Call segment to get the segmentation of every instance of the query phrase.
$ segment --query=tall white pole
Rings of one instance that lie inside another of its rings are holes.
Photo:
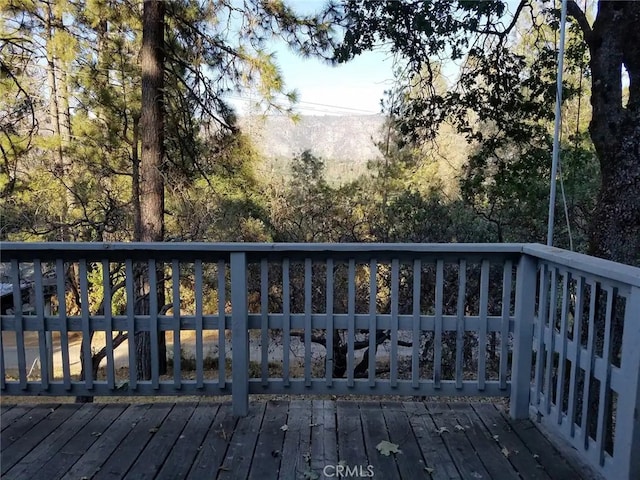
[[[556,198],[556,180],[558,169],[560,146],[559,140],[562,114],[561,110],[562,100],[563,70],[565,43],[565,32],[567,9],[567,0],[562,0],[561,10],[560,33],[560,40],[558,54],[557,85],[555,117],[552,159],[552,167],[550,183],[550,193],[548,222],[547,245],[552,246],[553,242],[554,221]]]

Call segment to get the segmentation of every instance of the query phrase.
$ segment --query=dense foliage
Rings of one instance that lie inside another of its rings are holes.
[[[559,17],[558,3],[550,0],[521,0],[517,3],[504,1],[382,2],[367,0],[341,2],[339,19],[346,32],[335,53],[337,61],[346,61],[381,44],[387,45],[407,63],[404,78],[407,101],[396,105],[394,111],[400,131],[410,142],[434,139],[441,125],[448,120],[477,150],[469,159],[465,189],[466,198],[485,202],[480,211],[489,220],[499,226],[505,224],[503,216],[514,204],[526,220],[539,218],[543,192],[535,180],[549,177],[544,160],[548,158],[550,141],[549,127],[555,96],[555,55]],[[599,1],[593,11],[596,20],[590,21],[591,12],[588,1],[582,6],[570,0],[568,6],[571,23],[567,59],[569,75],[565,87],[565,98],[573,98],[587,84],[593,112],[588,130],[594,147],[583,142],[578,125],[573,148],[579,151],[567,157],[564,174],[570,179],[582,177],[572,169],[593,172],[591,162],[584,164],[585,154],[595,150],[601,180],[598,201],[583,200],[594,209],[579,221],[589,225],[589,253],[632,264],[640,264],[640,166],[637,152],[640,118],[639,86],[640,40],[637,25],[640,18],[640,3]],[[460,68],[455,83],[445,90],[438,88],[438,66],[444,61],[453,62]],[[522,233],[540,238],[533,225],[525,225]],[[625,99],[624,71],[629,77],[628,95]]]
[[[544,241],[555,79],[557,13],[550,2],[522,2],[510,13],[503,2],[341,2],[314,16],[301,16],[281,2],[256,1],[203,3],[186,0],[168,3],[165,10],[164,162],[166,239],[224,241]],[[36,2],[4,0],[2,31],[2,239],[132,240],[140,198],[137,184],[141,142],[141,73],[138,56],[142,38],[142,8],[128,1]],[[398,85],[384,101],[388,122],[379,145],[382,159],[370,162],[369,173],[349,183],[334,186],[325,180],[325,163],[312,152],[299,152],[288,182],[256,175],[261,160],[248,138],[235,127],[234,113],[224,101],[224,92],[250,85],[270,104],[278,92],[291,96],[267,47],[275,34],[303,54],[330,56],[341,62],[387,41],[405,67],[398,75]],[[591,92],[588,47],[576,22],[568,36],[561,174],[569,223],[558,211],[555,244],[587,250],[589,223],[597,206],[598,161],[587,131]],[[457,83],[444,79],[445,56],[459,71]],[[462,153],[446,146],[463,140],[469,144]],[[460,158],[445,176],[445,159]]]

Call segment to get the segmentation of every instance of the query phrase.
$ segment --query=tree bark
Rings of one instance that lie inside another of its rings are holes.
[[[45,28],[47,67],[47,81],[49,89],[49,116],[53,132],[55,147],[52,154],[53,160],[53,170],[56,177],[63,178],[65,165],[61,137],[61,131],[60,112],[58,98],[59,95],[58,90],[56,70],[56,60],[53,51],[53,15],[51,4],[47,4],[46,10],[44,14]],[[62,200],[62,206],[59,219],[61,225],[59,241],[69,241],[68,228],[64,226],[67,219],[68,207],[65,196]]]
[[[163,76],[164,64],[164,3],[160,1],[145,1],[143,15],[143,34],[141,58],[142,74],[142,108],[140,125],[142,138],[142,146],[140,170],[141,232],[141,240],[147,242],[162,241],[164,236],[164,183],[162,171],[164,152],[164,111],[163,98],[164,80]]]
[[[139,135],[139,125],[140,121],[139,117],[134,117],[133,121],[132,136],[132,194],[133,216],[133,240],[136,242],[140,242],[142,238],[141,231],[141,223],[142,219],[140,201],[140,180]]]
[[[599,158],[602,182],[598,202],[591,227],[591,237],[590,254],[633,265],[640,265],[640,59],[640,2],[600,2],[597,18],[588,37],[591,59],[593,116],[590,126],[590,133]],[[622,67],[627,69],[630,79],[628,103],[623,103]]]
[[[140,240],[144,242],[153,242],[162,241],[164,237],[164,182],[162,168],[164,156],[164,111],[163,98],[164,80],[163,76],[164,66],[164,3],[160,1],[145,1],[143,8],[143,31],[141,56],[142,78],[142,104],[140,124],[142,147],[140,161]],[[137,376],[141,379],[151,379],[150,353],[151,345],[149,332],[136,333]],[[163,305],[161,282],[156,292],[150,292],[144,285],[140,285],[139,293],[149,292],[149,295],[158,295],[158,305]],[[148,276],[159,272],[148,272],[148,265],[144,265],[141,273],[142,281],[148,288]],[[148,296],[135,302],[139,309],[148,311]]]

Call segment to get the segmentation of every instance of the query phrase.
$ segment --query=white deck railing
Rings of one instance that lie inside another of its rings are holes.
[[[518,419],[534,414],[573,444],[586,459],[611,478],[638,478],[640,469],[632,451],[640,451],[639,402],[640,392],[640,269],[538,245],[508,244],[120,244],[4,243],[1,247],[5,286],[0,324],[0,390],[3,395],[232,395],[234,413],[247,414],[249,393],[308,394],[509,396],[511,416]],[[140,353],[135,346],[147,332],[149,379],[137,375]],[[169,375],[160,375],[163,354],[158,341],[168,333]],[[148,292],[163,292],[165,306],[161,298]],[[75,368],[79,361],[90,368]]]

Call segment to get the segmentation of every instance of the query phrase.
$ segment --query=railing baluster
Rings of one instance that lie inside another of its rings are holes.
[[[269,341],[269,327],[268,323],[269,303],[268,261],[265,257],[261,261],[261,367],[262,387],[268,387],[269,371],[268,359]]]
[[[248,335],[247,261],[245,252],[235,252],[230,254],[231,272],[232,334],[232,408],[234,416],[247,416],[249,408],[249,381],[248,370],[249,366]]]
[[[290,310],[290,261],[288,257],[282,260],[283,296],[283,333],[283,385],[288,387],[290,384],[290,325],[291,321]]]
[[[27,385],[26,358],[22,303],[22,292],[20,278],[19,264],[17,260],[11,259],[11,275],[13,286],[13,305],[16,342],[19,380],[21,389],[26,391]]]
[[[640,478],[640,463],[637,458],[640,450],[640,417],[638,413],[638,405],[640,401],[640,347],[640,322],[638,322],[638,312],[640,312],[640,286],[633,286],[626,298],[626,302],[624,310],[624,334],[622,340],[621,359],[620,366],[625,378],[625,388],[619,392],[616,414],[619,419],[616,423],[613,465],[616,469],[616,478]]]
[[[148,260],[147,269],[149,277],[149,319],[151,359],[151,381],[153,389],[159,389],[159,336],[158,315],[159,311],[158,298],[158,287],[157,282],[158,272],[156,260],[152,258]],[[166,337],[164,330],[162,334]],[[175,355],[174,357],[174,365],[175,363]]]
[[[610,396],[609,393],[611,382],[611,358],[612,342],[611,342],[613,318],[613,303],[617,290],[608,285],[606,289],[607,294],[604,340],[602,356],[605,366],[605,378],[600,380],[600,385],[597,426],[596,446],[599,457],[599,463],[603,465],[605,454],[605,445],[606,433],[608,429],[608,424]]]
[[[3,340],[4,330],[0,329],[0,390],[6,390],[6,376],[4,356],[4,347]],[[2,321],[0,317],[0,325]]]
[[[540,268],[539,291],[536,346],[535,374],[534,378],[535,388],[535,405],[542,409],[541,402],[541,397],[544,379],[545,355],[545,348],[547,347],[546,338],[546,332],[548,313],[547,305],[549,296],[549,280],[548,267],[546,263],[541,263]],[[545,394],[545,398],[549,395]]]
[[[82,343],[84,367],[84,379],[87,390],[93,390],[93,385],[92,359],[91,350],[92,336],[90,326],[89,297],[88,292],[88,280],[87,276],[88,272],[86,260],[81,258],[79,261],[80,299],[81,303],[82,338]]]
[[[577,406],[578,391],[578,370],[580,365],[581,353],[582,320],[583,312],[583,293],[585,282],[584,277],[580,275],[577,280],[576,289],[577,287],[574,318],[573,335],[573,343],[575,346],[575,358],[571,364],[570,383],[568,407],[569,431],[572,438],[575,433],[575,414]]]
[[[550,302],[548,320],[548,328],[546,336],[547,354],[547,361],[545,373],[545,413],[550,415],[551,409],[551,405],[553,397],[552,385],[553,369],[553,362],[555,350],[555,320],[557,309],[557,267],[553,267],[551,271],[551,285]]]
[[[202,259],[196,259],[194,263],[195,308],[195,323],[196,349],[195,353],[196,367],[196,382],[197,388],[202,389],[204,385],[204,354],[203,327],[203,304],[204,300],[203,283],[203,270]]]
[[[41,377],[41,385],[44,390],[48,390],[50,378],[49,380],[50,365],[46,338],[47,332],[45,316],[44,299],[44,292],[41,261],[35,258],[34,263],[35,302],[36,314],[39,323],[38,334],[39,353]]]
[[[376,364],[377,342],[377,259],[370,259],[369,286],[370,287],[369,310],[369,342],[368,375],[368,386],[375,389],[376,383]]]
[[[181,337],[181,313],[180,309],[181,305],[180,296],[180,265],[178,260],[174,259],[172,262],[172,297],[173,319],[173,338],[174,360],[174,386],[176,389],[180,389],[182,385],[181,360],[182,360]]]
[[[483,260],[481,268],[480,294],[479,315],[478,348],[478,390],[483,391],[486,385],[486,367],[487,345],[488,310],[489,280],[490,268],[490,264],[489,260]]]
[[[595,330],[595,313],[597,298],[597,290],[595,280],[590,279],[588,283],[590,287],[590,298],[588,326],[587,354],[587,359],[584,377],[582,404],[581,430],[582,442],[586,450],[589,444],[589,438],[588,434],[589,426],[589,420],[590,390],[591,376],[595,361],[594,354]]]
[[[353,387],[354,385],[355,351],[354,353],[355,345],[355,259],[349,259],[348,266],[348,309],[347,350],[347,387]]]
[[[443,332],[443,301],[444,279],[444,260],[438,259],[436,263],[435,307],[435,328],[434,334],[435,338],[434,347],[434,388],[441,389],[442,371],[442,354],[443,344],[442,340]]]
[[[559,347],[558,370],[557,375],[556,394],[556,403],[557,409],[556,413],[558,426],[562,423],[563,415],[564,392],[565,372],[565,367],[567,355],[567,338],[568,320],[569,300],[570,292],[569,292],[571,276],[570,272],[566,271],[563,276],[561,321],[560,332],[561,343]]]
[[[70,360],[69,355],[68,327],[67,323],[66,302],[66,272],[62,259],[56,259],[56,286],[57,290],[60,328],[60,340],[61,356],[63,375],[63,383],[66,390],[71,390]]]
[[[412,387],[418,389],[420,385],[420,367],[419,363],[420,357],[420,351],[421,317],[420,305],[421,291],[421,270],[422,268],[420,259],[415,259],[413,266],[413,316],[412,323],[413,321],[412,342]]]
[[[499,376],[500,390],[506,390],[507,386],[507,373],[509,365],[508,358],[509,334],[510,312],[511,302],[513,265],[511,260],[506,260],[503,267],[502,311],[501,327],[500,334],[500,353]]]
[[[535,296],[531,294],[535,289],[537,271],[535,259],[527,255],[521,255],[517,269],[515,311],[515,320],[513,350],[513,360],[510,405],[510,416],[516,419],[529,418],[530,385],[532,358],[533,327],[535,312]]]
[[[312,262],[311,258],[305,258],[305,302],[304,306],[305,320],[304,343],[305,353],[304,366],[305,384],[306,388],[311,386],[311,363],[312,359],[311,350],[311,343],[312,325],[311,321],[312,307]]]
[[[218,383],[220,388],[224,388],[226,383],[226,297],[226,267],[224,259],[217,262],[217,276],[218,298]]]
[[[456,389],[463,389],[464,359],[463,355],[464,349],[465,317],[466,276],[466,259],[460,259],[458,273],[458,282],[457,314],[456,323],[456,369],[455,373]]]
[[[125,275],[127,302],[126,313],[127,311],[128,345],[129,371],[129,389],[134,390],[137,388],[137,372],[135,330],[135,305],[136,301],[135,292],[135,279],[132,259],[127,258],[125,262]]]
[[[106,371],[107,385],[111,391],[115,388],[115,366],[114,357],[113,334],[112,299],[112,293],[110,275],[110,267],[109,260],[102,260],[103,280],[103,305],[105,324],[105,336],[106,358]]]
[[[399,302],[399,260],[396,258],[392,259],[391,284],[391,331],[390,368],[390,387],[395,389],[398,385],[398,334],[399,320],[398,316]]]
[[[326,357],[325,374],[327,388],[332,386],[334,360],[333,358],[334,352],[333,348],[334,322],[333,314],[334,308],[333,302],[334,298],[334,263],[332,258],[326,259],[326,334]]]

